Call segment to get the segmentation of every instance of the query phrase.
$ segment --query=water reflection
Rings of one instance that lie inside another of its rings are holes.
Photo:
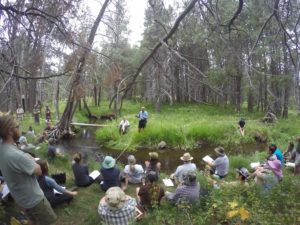
[[[96,144],[94,135],[95,129],[93,128],[84,129],[80,136],[70,140],[62,140],[57,146],[57,151],[63,154],[69,153],[71,156],[77,152],[82,152],[85,163],[87,161],[89,156],[94,158],[95,161],[101,162],[107,154],[115,158],[118,157],[121,152],[116,150],[108,149],[100,145]],[[180,157],[186,152],[182,150],[164,149],[166,150],[158,150],[159,155],[159,159],[162,164],[161,170],[168,173],[174,172],[178,165],[182,164]],[[225,149],[227,155],[234,155],[238,154],[245,155],[259,151],[265,151],[266,146],[263,144],[250,144],[236,147],[229,147]],[[198,169],[203,169],[204,165],[202,158],[206,155],[210,155],[215,158],[214,150],[214,146],[202,146],[197,149],[189,151],[189,152],[194,158],[193,162],[196,164]],[[120,158],[120,162],[127,165],[127,158],[129,154],[134,154],[138,163],[143,165],[145,160],[149,160],[149,154],[150,150],[144,149],[131,153],[125,152]]]

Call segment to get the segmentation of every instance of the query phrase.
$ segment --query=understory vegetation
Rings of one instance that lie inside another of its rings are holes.
[[[164,199],[162,201],[160,207],[148,212],[148,213],[139,224],[212,224],[212,225],[223,224],[300,224],[300,188],[299,190],[300,181],[299,177],[293,177],[291,169],[283,169],[284,177],[283,181],[274,187],[268,195],[263,195],[259,187],[253,182],[248,186],[227,187],[225,186],[220,189],[214,189],[212,185],[199,172],[197,177],[201,186],[201,190],[209,190],[209,197],[200,198],[196,205],[188,208],[181,206],[177,208],[173,206]],[[104,224],[98,215],[97,208],[100,200],[105,194],[96,183],[86,188],[77,188],[78,194],[69,205],[65,204],[57,207],[55,211],[58,217],[56,224],[76,224],[87,225]],[[230,163],[230,172],[224,181],[231,181],[235,180],[235,168],[242,167],[246,167],[249,169],[250,162],[261,161],[265,159],[265,153],[261,152],[247,157],[240,155],[229,157]],[[63,157],[57,157],[54,162],[50,166],[50,173],[54,173],[62,171],[66,171],[67,181],[65,185],[68,188],[75,186],[71,165],[71,158],[68,154]],[[8,223],[11,216],[19,216],[19,210],[12,202],[7,205],[0,205],[0,215],[1,221]],[[34,151],[37,157],[46,158],[47,144],[43,143],[39,150]],[[88,165],[89,164],[90,171],[96,169],[100,170],[101,164],[93,160],[93,157],[89,157]],[[135,189],[138,185],[129,185],[125,193],[135,198]],[[162,184],[161,179],[168,176],[168,174],[160,173],[160,183]],[[168,188],[164,187],[164,190],[175,191],[174,187]],[[124,165],[118,164],[119,169],[123,169]],[[163,158],[160,162],[164,163]]]

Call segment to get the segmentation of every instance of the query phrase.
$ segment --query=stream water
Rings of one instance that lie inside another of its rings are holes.
[[[93,157],[95,161],[102,162],[105,156],[109,155],[115,158],[117,158],[122,151],[110,149],[97,144],[95,138],[94,131],[95,133],[95,128],[88,128],[84,129],[82,133],[73,139],[67,140],[62,140],[58,143],[57,147],[57,151],[63,154],[69,153],[71,156],[77,152],[82,152],[84,156],[84,161],[87,162],[89,157]],[[171,173],[175,171],[178,165],[182,164],[180,157],[186,152],[183,150],[166,149],[162,150],[156,150],[159,154],[159,160],[162,165],[160,170],[166,173]],[[265,144],[250,144],[245,145],[232,147],[227,147],[225,151],[227,155],[237,155],[237,154],[246,156],[257,151],[265,151],[266,147]],[[192,150],[187,151],[194,157],[193,161],[196,165],[198,169],[203,169],[205,164],[201,159],[206,155],[210,155],[215,158],[214,150],[214,146],[199,146],[199,148]],[[149,160],[149,152],[154,150],[140,149],[135,152],[126,152],[121,156],[119,160],[123,165],[127,165],[127,158],[129,154],[133,154],[136,158],[138,164],[142,164],[143,166],[145,160]],[[100,170],[100,164],[99,167]]]

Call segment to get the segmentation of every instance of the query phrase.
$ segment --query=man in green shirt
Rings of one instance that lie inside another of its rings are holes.
[[[40,117],[39,119],[40,115],[40,108],[38,104],[36,104],[33,109],[34,119],[35,119],[35,123],[39,124],[40,122]]]
[[[19,125],[13,117],[9,115],[0,116],[0,138],[2,138],[3,142],[0,146],[0,169],[9,189],[11,194],[15,201],[23,210],[29,218],[29,224],[53,224],[57,218],[47,199],[45,198],[43,193],[39,186],[35,176],[40,176],[42,173],[40,166],[34,162],[36,160],[29,155],[21,151],[15,146],[15,142],[19,139]]]

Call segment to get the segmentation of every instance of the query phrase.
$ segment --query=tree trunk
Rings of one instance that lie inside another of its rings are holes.
[[[83,49],[82,54],[77,64],[76,72],[75,72],[70,92],[68,98],[67,104],[61,119],[57,125],[57,129],[53,132],[54,136],[61,136],[61,132],[68,131],[69,131],[69,125],[72,119],[72,115],[73,104],[75,99],[75,97],[78,101],[83,93],[78,93],[79,90],[81,86],[81,78],[83,70],[85,65],[86,59],[88,55],[91,50],[92,46],[96,33],[97,29],[104,14],[105,10],[108,5],[110,1],[111,0],[106,0],[103,4],[101,9],[94,23],[90,33],[89,36],[87,44],[87,48]]]
[[[57,76],[56,83],[56,93],[55,100],[56,116],[56,120],[59,120],[59,79]]]
[[[97,106],[100,106],[101,94],[101,86],[99,86],[98,95],[98,99]]]
[[[97,88],[95,83],[93,90],[94,94],[94,105],[97,106]]]

